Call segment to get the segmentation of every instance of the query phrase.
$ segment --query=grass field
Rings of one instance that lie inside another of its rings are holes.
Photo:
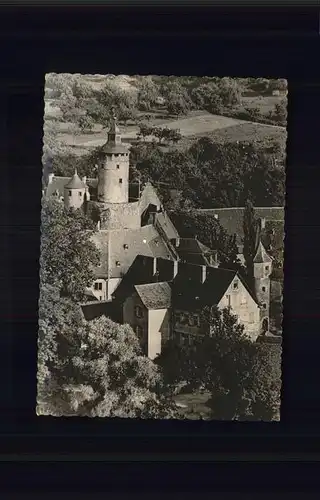
[[[266,114],[273,110],[276,104],[280,102],[284,98],[280,96],[252,96],[248,97],[241,97],[242,107],[253,108],[258,108],[261,114]]]
[[[150,120],[150,125],[167,127],[174,129],[179,129],[182,135],[187,140],[182,140],[178,147],[183,149],[200,136],[208,136],[215,140],[226,141],[262,140],[265,138],[277,138],[280,134],[285,138],[286,134],[285,129],[280,127],[264,125],[207,113],[208,112],[192,112],[186,117],[178,119],[167,118],[155,116]],[[60,122],[58,139],[65,144],[71,147],[80,154],[86,150],[102,145],[106,140],[107,131],[97,124],[90,133],[80,134],[69,133],[71,124]],[[126,127],[120,126],[124,142],[129,142],[136,139],[139,128],[135,125],[129,125]]]

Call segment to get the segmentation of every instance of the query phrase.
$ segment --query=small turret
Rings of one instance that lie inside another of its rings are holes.
[[[64,200],[65,208],[72,208],[76,209],[81,208],[84,202],[86,190],[86,186],[83,182],[78,175],[76,169],[74,174],[68,183],[64,186]]]
[[[255,256],[253,260],[253,266],[254,282],[255,292],[261,311],[260,317],[261,319],[261,332],[264,333],[269,330],[270,299],[270,277],[272,270],[272,258],[268,254],[262,243],[259,234]]]

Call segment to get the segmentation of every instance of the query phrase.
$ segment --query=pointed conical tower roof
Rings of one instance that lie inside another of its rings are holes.
[[[260,239],[259,241],[254,259],[253,258],[253,263],[271,263],[272,261],[272,259],[267,252],[264,247]]]
[[[85,185],[83,181],[80,178],[77,173],[77,170],[75,170],[74,174],[70,180],[65,186],[65,188],[70,189],[85,189]]]
[[[112,109],[110,122],[110,126],[108,132],[108,139],[104,146],[102,146],[101,150],[103,153],[116,154],[121,154],[128,153],[128,149],[122,142],[121,137],[120,130],[117,124],[117,121],[114,109]]]
[[[267,252],[261,240],[262,232],[262,222],[260,218],[257,220],[256,239],[255,245],[256,251],[255,256],[253,260],[253,263],[267,263],[272,262],[272,259]]]

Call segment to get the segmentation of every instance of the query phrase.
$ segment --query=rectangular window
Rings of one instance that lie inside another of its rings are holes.
[[[102,290],[102,283],[100,283],[102,282],[98,283],[98,289],[101,290]]]
[[[227,307],[231,307],[231,296],[230,295],[226,295],[227,303]]]
[[[119,184],[122,184],[123,181],[121,177],[119,180]]]
[[[265,292],[266,291],[266,287],[264,286],[262,286],[262,292]]]
[[[94,283],[94,289],[96,290],[100,289],[98,287],[99,283]]]
[[[233,285],[233,289],[238,289],[238,282],[234,282]]]
[[[102,296],[99,296],[99,300],[101,301],[102,300]]]
[[[69,196],[72,196],[72,192],[73,191],[69,190]]]
[[[116,166],[118,170],[120,167],[120,165],[118,164]]]
[[[79,194],[79,197],[82,197],[82,192],[77,193]]]
[[[140,306],[136,306],[135,309],[135,314],[137,318],[142,318],[143,316],[143,311],[141,307]]]
[[[246,305],[247,303],[247,299],[246,295],[243,295],[241,298],[241,303],[242,305]]]

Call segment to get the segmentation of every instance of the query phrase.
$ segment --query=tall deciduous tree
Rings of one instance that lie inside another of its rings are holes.
[[[66,210],[60,202],[52,198],[43,200],[42,217],[42,227],[40,269],[40,275],[41,285],[51,285],[57,287],[61,293],[71,297],[75,300],[80,300],[84,298],[85,288],[91,285],[94,280],[93,268],[99,264],[99,253],[95,245],[90,239],[94,228],[92,222],[79,210]]]
[[[147,78],[141,79],[138,85],[138,104],[139,108],[143,111],[148,111],[154,106],[159,95],[159,91],[158,87],[154,82],[151,77]]]
[[[250,278],[253,276],[253,260],[255,255],[256,247],[257,225],[257,220],[255,214],[254,208],[250,200],[247,200],[244,211],[243,220],[243,231],[244,235],[243,248],[243,252],[247,273]]]

